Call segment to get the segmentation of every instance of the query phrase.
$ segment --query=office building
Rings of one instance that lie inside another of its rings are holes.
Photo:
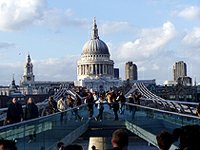
[[[136,64],[132,64],[134,63],[130,61],[131,62],[127,62],[125,65],[125,80],[138,80],[137,69],[137,68]]]

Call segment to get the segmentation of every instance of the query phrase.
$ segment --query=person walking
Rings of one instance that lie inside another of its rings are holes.
[[[7,116],[6,121],[7,119],[7,124],[10,124],[19,122],[23,120],[23,112],[22,105],[19,103],[18,103],[16,98],[13,98],[11,102],[8,107],[7,114]]]
[[[74,107],[76,108],[73,109],[75,117],[76,122],[78,119],[81,121],[83,120],[83,117],[80,116],[78,112],[79,108],[79,107],[81,104],[81,100],[79,96],[77,94],[76,97],[74,101]]]
[[[94,98],[91,92],[89,92],[86,98],[86,103],[88,104],[89,118],[90,119],[92,119],[94,110],[93,106],[94,104]]]
[[[112,105],[113,113],[114,111],[115,120],[119,120],[118,115],[119,108],[119,104],[117,100],[115,99],[111,100],[113,101]]]
[[[64,97],[62,97],[58,100],[57,104],[57,107],[58,111],[62,112],[63,111],[65,110],[67,106],[66,105],[66,101],[65,103]]]
[[[141,93],[136,90],[134,95],[135,101],[139,106],[140,104],[140,98],[142,97]]]
[[[124,107],[125,105],[126,99],[123,93],[124,92],[119,92],[118,94],[117,101],[119,102],[120,106],[119,111],[120,109],[120,114],[123,114],[125,109]]]
[[[128,103],[133,104],[134,104],[133,94],[131,92],[128,97]],[[129,111],[132,112],[134,107],[134,106],[129,105]]]
[[[95,116],[95,120],[98,121],[102,121],[103,117],[104,105],[105,101],[103,95],[101,95],[99,99],[95,102],[97,104],[97,108],[99,112],[97,116],[96,118]]]
[[[39,113],[37,105],[34,103],[32,98],[30,98],[32,97],[28,98],[27,103],[25,109],[25,113],[23,114],[25,114],[24,118],[25,120],[29,120],[32,119],[37,118],[39,117]],[[34,138],[35,140],[36,136],[36,130],[34,127],[33,131],[31,131],[29,135],[29,139],[28,143],[32,142]]]
[[[57,112],[57,104],[55,100],[54,100],[52,96],[50,96],[48,100],[48,114],[52,114],[56,112]]]
[[[32,98],[30,97],[27,101],[26,107],[25,108],[25,112],[24,119],[26,120],[35,119],[33,118],[38,118],[39,117],[39,113],[37,105],[34,103]]]
[[[67,95],[66,101],[67,103],[67,107],[69,108],[73,108],[74,102],[74,101],[71,96],[72,95]]]

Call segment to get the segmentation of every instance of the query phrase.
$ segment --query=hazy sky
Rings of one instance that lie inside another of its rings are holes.
[[[163,83],[164,80],[172,80],[172,66],[177,61],[186,61],[188,69],[188,76],[195,78],[200,82],[200,0],[102,0],[98,1],[90,0],[0,0],[0,85],[7,85],[11,83],[12,75],[15,74],[15,79],[18,84],[23,74],[23,68],[28,53],[30,53],[34,67],[34,72],[36,80],[43,81],[53,81],[76,80],[76,63],[82,52],[82,48],[85,42],[90,39],[93,18],[96,17],[99,30],[99,37],[109,46],[111,57],[115,63],[115,67],[120,67],[120,75],[124,80],[124,64],[128,61],[132,61],[137,64],[139,72],[139,79],[156,79],[157,83]]]

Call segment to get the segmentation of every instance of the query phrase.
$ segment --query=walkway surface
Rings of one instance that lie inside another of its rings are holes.
[[[24,138],[18,139],[17,144],[18,149],[23,150],[53,150],[57,147],[55,146],[60,140],[67,144],[77,141],[81,139],[83,140],[84,146],[87,149],[86,147],[90,148],[92,146],[88,143],[92,137],[102,138],[103,143],[101,149],[107,149],[111,148],[111,136],[114,130],[121,128],[127,129],[130,133],[130,147],[136,149],[140,150],[145,149],[154,150],[156,147],[149,147],[148,144],[149,143],[156,146],[156,141],[155,136],[164,130],[171,132],[176,128],[180,126],[171,121],[170,118],[163,119],[159,118],[159,114],[154,115],[148,111],[143,111],[142,109],[138,109],[134,114],[126,110],[123,114],[119,114],[119,120],[117,121],[114,120],[114,116],[112,110],[106,106],[102,121],[97,121],[93,118],[94,119],[88,120],[87,108],[81,115],[84,115],[84,120],[80,121],[76,121],[74,116],[70,112],[68,118],[64,118],[63,121],[60,121],[60,118],[53,120],[51,119],[41,126],[38,124],[34,127],[37,132],[36,140],[28,144],[29,136],[24,136]],[[44,132],[38,132],[41,127]],[[98,112],[95,110],[94,116],[96,116]],[[60,117],[60,115],[56,116]],[[31,126],[28,127],[31,128]]]

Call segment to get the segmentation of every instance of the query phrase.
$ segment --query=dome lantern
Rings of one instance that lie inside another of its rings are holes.
[[[96,22],[96,18],[94,18],[93,23],[93,28],[92,32],[91,36],[92,34],[92,39],[99,39],[98,32],[98,30]]]
[[[82,55],[92,55],[90,54],[95,55],[107,55],[109,57],[110,55],[108,47],[105,42],[100,39],[98,34],[98,30],[96,22],[96,18],[94,18],[93,23],[93,25],[91,35],[91,39],[85,43],[83,47],[83,51]]]

